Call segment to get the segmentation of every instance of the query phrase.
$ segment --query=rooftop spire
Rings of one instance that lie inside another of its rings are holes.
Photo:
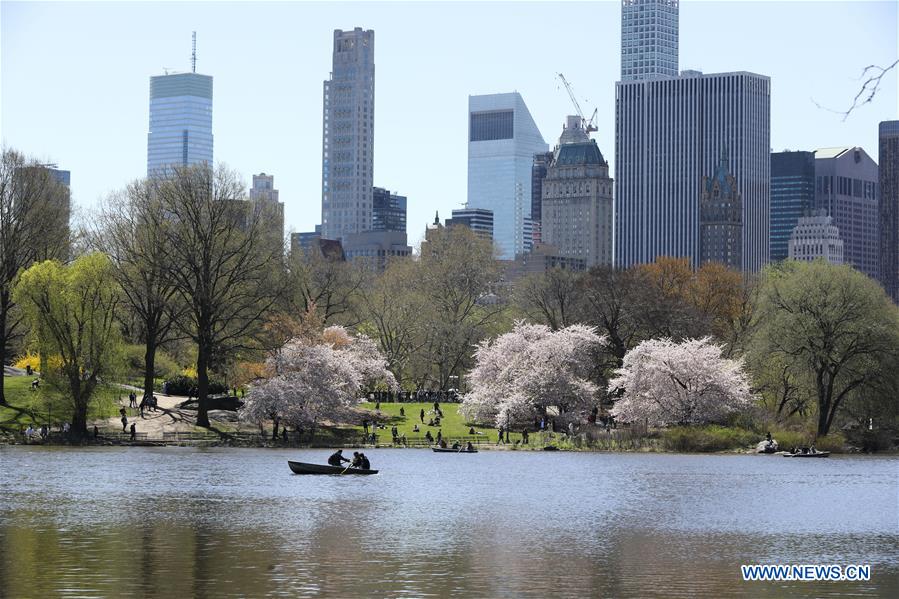
[[[192,68],[192,72],[196,74],[196,31],[192,31],[192,54],[191,58]]]

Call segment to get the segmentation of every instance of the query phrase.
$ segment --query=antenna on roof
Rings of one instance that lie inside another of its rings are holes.
[[[192,66],[192,72],[196,74],[196,31],[192,31],[192,54],[191,58]]]

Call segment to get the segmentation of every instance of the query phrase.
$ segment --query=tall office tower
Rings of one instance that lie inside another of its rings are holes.
[[[884,121],[879,124],[879,190],[878,194],[880,241],[880,279],[887,293],[899,305],[899,121]]]
[[[501,259],[510,260],[524,251],[532,239],[526,239],[527,220],[531,220],[531,180],[534,155],[548,149],[522,98],[517,92],[469,97],[468,192],[467,207],[491,210],[494,216],[494,241],[498,245]]]
[[[800,217],[791,234],[788,244],[788,257],[795,260],[810,261],[820,258],[834,264],[844,264],[844,243],[840,237],[839,229],[834,225],[832,217],[826,215],[825,211],[816,211],[813,215]]]
[[[631,81],[648,80],[678,77],[679,17],[678,0],[622,0],[621,29],[622,33],[621,50],[621,81]]]
[[[743,225],[742,270],[756,272],[768,261],[768,242],[770,170],[770,81],[768,77],[746,72],[713,74],[685,71],[678,78],[652,81],[620,82],[616,84],[616,180],[615,265],[623,267],[652,262],[659,256],[687,257],[698,267],[700,260],[699,203],[702,177],[713,171],[724,150],[743,205]]]
[[[609,177],[608,166],[595,141],[590,139],[579,116],[569,116],[542,184],[542,242],[556,248],[560,257],[583,259],[587,267],[612,264],[613,206],[612,194],[614,181]]]
[[[542,242],[542,197],[543,193],[542,189],[543,183],[548,167],[552,161],[554,152],[542,152],[534,155],[532,167],[531,200],[531,218],[533,222],[535,244]]]
[[[453,209],[451,218],[446,220],[445,225],[448,228],[454,226],[467,226],[475,233],[483,237],[492,241],[494,223],[492,211],[484,209],[471,208]]]
[[[877,164],[859,147],[822,148],[815,151],[815,170],[816,182],[815,207],[833,218],[833,223],[838,229],[844,245],[843,250],[844,263],[848,264],[872,278],[878,279],[879,238],[877,233],[878,207],[876,193],[879,177]]]
[[[772,262],[785,260],[788,256],[788,245],[793,230],[802,216],[806,216],[814,209],[815,191],[815,152],[801,151],[771,152],[771,194],[769,224],[769,257]]]
[[[253,176],[253,184],[249,192],[249,198],[261,215],[262,225],[270,242],[280,247],[283,256],[284,234],[284,204],[279,201],[279,191],[273,187],[273,176],[262,173]]]
[[[373,213],[372,230],[379,231],[401,232],[406,233],[407,229],[407,198],[391,192],[387,189],[375,187],[373,191]]]
[[[327,239],[341,239],[346,235],[370,230],[372,226],[373,141],[374,135],[374,31],[356,28],[352,31],[334,30],[334,39],[331,76],[323,85],[322,208],[322,236]]]
[[[213,77],[196,73],[196,41],[194,36],[191,72],[169,74],[150,77],[150,100],[147,168],[148,176],[174,166],[184,166],[201,163],[213,164],[212,104],[213,94]]]
[[[729,170],[726,156],[724,152],[712,177],[703,177],[700,201],[700,263],[717,262],[730,268],[739,270],[742,265],[742,199],[736,188],[736,182]]]

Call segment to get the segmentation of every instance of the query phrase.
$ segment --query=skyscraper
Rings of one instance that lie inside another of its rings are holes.
[[[543,181],[546,175],[547,169],[552,161],[554,153],[550,151],[535,154],[532,165],[531,194],[531,217],[534,233],[534,243],[542,243],[542,209]]]
[[[736,188],[736,182],[729,171],[726,155],[723,153],[712,177],[703,177],[700,205],[700,259],[701,263],[712,262],[720,263],[730,268],[739,270],[742,266],[742,244],[743,222],[742,199]]]
[[[529,235],[531,214],[532,170],[534,155],[548,149],[522,98],[517,92],[469,97],[468,192],[467,207],[491,210],[494,216],[494,241],[499,246],[500,258],[510,260],[524,251],[532,242]]]
[[[213,95],[213,77],[191,72],[169,74],[150,77],[150,96],[147,171],[148,176],[169,167],[204,163],[213,164],[212,103]]]
[[[757,271],[768,261],[768,245],[770,166],[770,78],[747,72],[704,74],[687,70],[677,78],[643,81],[620,82],[616,84],[616,183],[615,264],[624,267],[653,261],[660,256],[687,257],[698,267],[700,260],[699,202],[702,178],[713,172],[724,151],[742,201],[742,271]]]
[[[788,257],[788,245],[793,229],[798,224],[799,218],[810,214],[814,207],[815,191],[815,152],[800,151],[771,152],[771,193],[769,237],[769,257],[772,262],[784,260]]]
[[[634,81],[676,77],[678,73],[679,25],[679,13],[678,0],[622,0],[621,29],[622,33],[621,50],[621,81]]]
[[[327,239],[341,239],[347,234],[368,231],[372,226],[372,204],[374,117],[374,31],[356,28],[352,31],[334,30],[331,77],[323,83],[322,208],[322,236]]]
[[[840,237],[839,229],[834,225],[832,217],[826,215],[826,211],[815,211],[813,215],[800,217],[791,234],[788,245],[788,257],[793,260],[810,261],[821,258],[833,264],[844,264],[844,243]]]
[[[279,191],[273,187],[273,175],[266,175],[264,172],[253,176],[253,184],[249,192],[249,199],[262,216],[262,225],[270,242],[281,248],[283,255],[284,235],[284,204],[279,201]]]
[[[475,233],[487,239],[492,241],[493,237],[493,214],[491,210],[472,208],[464,208],[462,209],[453,209],[451,218],[446,220],[445,226],[448,228],[454,226],[467,226]]]
[[[876,188],[878,184],[878,166],[861,147],[818,148],[815,153],[815,171],[816,181],[815,202],[817,210],[822,210],[831,217],[843,241],[843,261],[872,278],[878,279],[878,246],[880,241],[877,234],[877,207]]]
[[[379,231],[400,232],[407,233],[407,198],[383,188],[375,187],[373,191],[373,215],[372,230]]]
[[[879,183],[878,204],[880,235],[880,280],[893,301],[899,304],[899,121],[884,121],[879,124]]]
[[[553,246],[561,257],[583,259],[587,268],[599,265],[612,265],[613,214],[613,181],[609,176],[608,164],[601,153],[595,140],[591,140],[582,125],[580,116],[569,116],[542,183],[542,242]]]

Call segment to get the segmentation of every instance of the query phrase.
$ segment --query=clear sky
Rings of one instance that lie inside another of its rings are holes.
[[[404,2],[324,3],[152,2],[48,3],[3,1],[0,5],[0,136],[4,144],[71,170],[73,200],[81,207],[94,207],[100,198],[145,174],[150,75],[162,74],[164,68],[189,71],[191,31],[198,31],[198,72],[214,76],[213,122],[216,160],[240,171],[249,186],[252,173],[272,173],[284,204],[287,229],[309,230],[320,220],[322,81],[329,76],[333,29],[375,29],[375,184],[409,196],[409,239],[414,245],[437,209],[443,218],[467,199],[467,95],[519,90],[548,143],[554,146],[572,106],[554,74],[561,71],[570,80],[586,114],[598,108],[598,144],[614,170],[614,83],[619,76],[620,2]],[[897,58],[897,2],[724,2],[680,1],[680,68],[707,72],[752,71],[772,77],[772,147],[777,150],[860,145],[877,160],[877,123],[897,116],[897,73],[888,74],[877,97],[846,120],[814,105],[845,110],[859,88],[861,68],[869,64],[889,64]]]

